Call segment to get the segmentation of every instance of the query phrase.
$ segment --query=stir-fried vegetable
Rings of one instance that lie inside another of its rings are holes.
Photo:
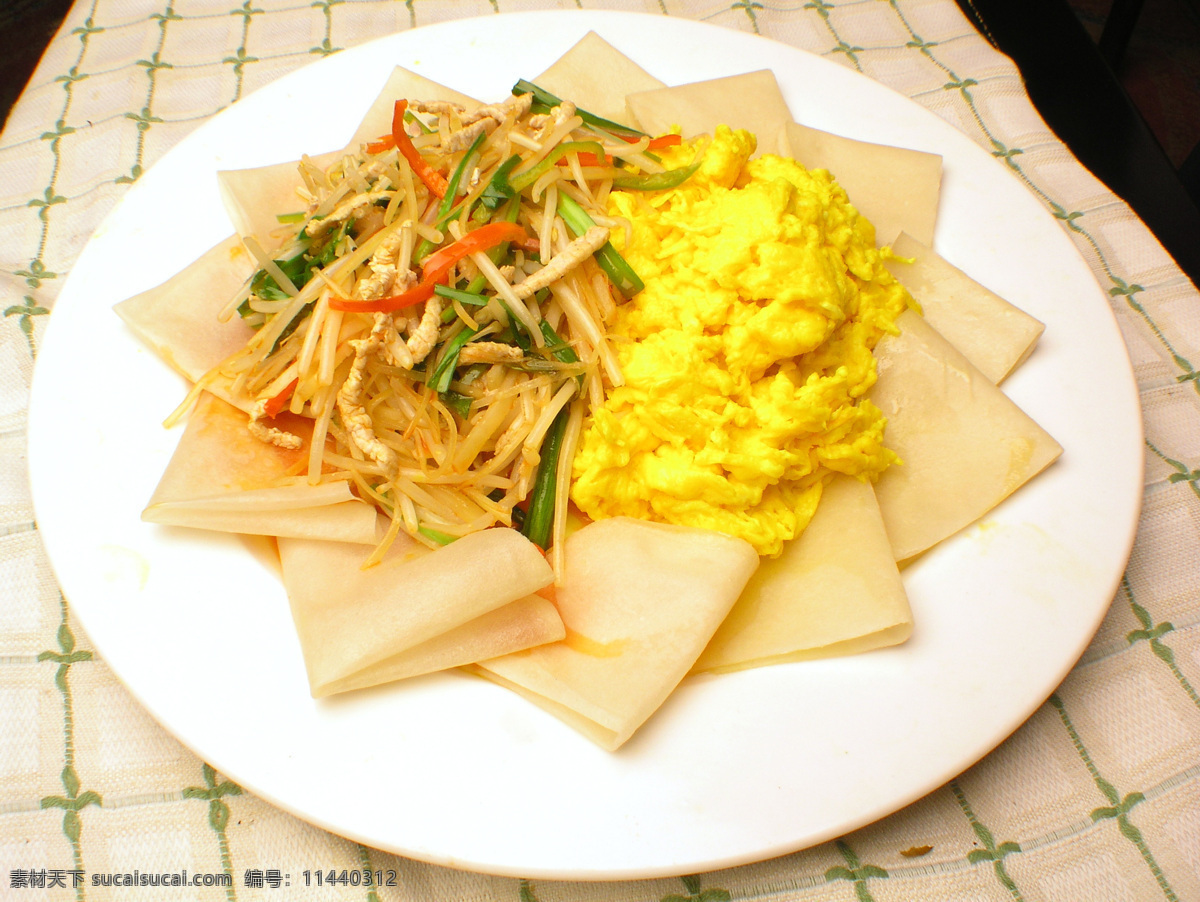
[[[547,113],[554,108],[562,106],[563,100],[527,80],[521,79],[512,88],[513,95],[531,94],[533,99],[532,109],[536,112]],[[613,135],[640,137],[644,134],[637,130],[581,110],[576,110],[583,122],[592,127],[600,129]]]
[[[597,254],[597,261],[614,285],[624,296],[629,297],[641,291],[644,286],[641,280],[620,254],[610,243],[606,243]],[[594,219],[569,195],[565,194],[559,196],[558,213],[573,234],[582,235],[595,225]]]
[[[665,170],[654,153],[680,143],[677,135],[652,137],[587,113],[525,81],[504,102],[470,110],[445,102],[395,101],[391,131],[323,170],[302,162],[304,210],[283,212],[276,219],[289,232],[272,255],[247,240],[261,267],[230,306],[258,330],[246,346],[199,382],[202,388],[217,382],[248,411],[253,434],[286,447],[308,447],[307,478],[312,482],[348,480],[358,495],[392,518],[393,527],[433,545],[494,525],[515,526],[544,548],[561,546],[568,467],[560,449],[575,447],[583,410],[623,380],[605,328],[617,306],[643,284],[607,238],[621,223],[605,213],[609,191],[670,188],[690,176],[700,163]],[[284,411],[310,419],[312,439],[284,432]]]
[[[551,536],[556,500],[556,483],[557,469],[560,464],[560,453],[569,417],[568,411],[563,410],[558,413],[544,442],[536,479],[522,531],[533,542],[543,549],[548,547]]]
[[[427,301],[434,295],[437,284],[448,278],[451,269],[463,259],[477,252],[487,250],[500,244],[527,237],[522,227],[504,220],[487,224],[468,234],[458,241],[435,252],[424,260],[422,279],[418,285],[400,295],[363,301],[340,298],[333,298],[328,302],[331,309],[354,312],[393,312]]]
[[[430,165],[416,148],[404,129],[404,120],[407,104],[407,100],[398,100],[395,105],[392,126],[392,135],[393,143],[410,165],[415,173],[432,193],[443,198],[447,193],[449,187],[446,178]]]

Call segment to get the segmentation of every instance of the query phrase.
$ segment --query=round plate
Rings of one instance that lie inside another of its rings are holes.
[[[1129,360],[1106,299],[1061,227],[1003,165],[928,111],[861,75],[785,45],[691,21],[619,13],[551,12],[494,16],[421,28],[348,50],[282,78],[201,125],[134,185],[82,253],[58,301],[36,370],[30,421],[31,472],[39,525],[63,589],[99,652],[153,715],[204,759],[254,793],[313,823],[370,845],[426,861],[508,875],[567,879],[669,876],[759,860],[815,844],[895,811],[957,775],[1011,733],[1056,687],[1082,652],[1107,608],[1130,550],[1141,493],[1141,418]],[[768,68],[775,72],[798,121],[853,137],[941,153],[946,167],[936,247],[952,262],[1047,324],[1034,356],[1005,385],[1006,392],[1064,445],[1063,458],[977,525],[940,546],[904,572],[917,629],[905,646],[875,653],[688,680],[624,749],[608,754],[540,710],[495,685],[454,671],[320,702],[311,699],[285,596],[269,558],[243,538],[150,526],[139,519],[178,438],[159,424],[183,396],[184,384],[134,339],[111,309],[114,303],[163,281],[232,231],[220,202],[214,171],[271,163],[342,146],[393,66],[401,65],[484,99],[500,99],[517,79],[540,72],[591,29],[670,84]]]

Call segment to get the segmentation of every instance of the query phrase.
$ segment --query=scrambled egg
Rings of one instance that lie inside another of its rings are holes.
[[[592,519],[621,515],[717,530],[744,538],[763,555],[775,555],[807,525],[817,507],[824,482],[836,471],[872,480],[897,458],[883,443],[885,421],[879,409],[862,397],[876,381],[873,347],[912,299],[884,268],[871,223],[861,217],[826,170],[806,170],[793,160],[769,155],[753,160],[754,135],[719,126],[698,171],[678,188],[648,193],[613,191],[608,212],[632,222],[631,238],[619,248],[646,284],[643,291],[620,307],[611,326],[625,379],[589,417],[574,463],[573,502]],[[687,142],[662,154],[667,167],[688,165],[698,145]]]

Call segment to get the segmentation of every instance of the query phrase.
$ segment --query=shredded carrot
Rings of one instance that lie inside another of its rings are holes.
[[[378,154],[383,152],[396,146],[394,140],[390,134],[389,135],[381,136],[377,141],[366,144],[366,151],[371,154]]]
[[[682,136],[678,134],[665,134],[650,139],[646,149],[652,151],[665,149],[669,147],[677,146],[682,143]],[[636,143],[640,138],[629,136],[619,136],[628,143]]]
[[[297,386],[299,380],[297,376],[281,392],[266,401],[263,412],[267,418],[274,418],[280,413]]]
[[[494,221],[468,233],[452,244],[438,250],[425,259],[423,266],[423,277],[420,283],[402,294],[368,301],[332,298],[328,301],[330,309],[357,312],[393,312],[424,302],[433,296],[435,285],[444,282],[453,266],[468,256],[510,241],[527,242],[529,237],[522,226],[505,221]]]
[[[446,178],[432,168],[416,148],[404,129],[404,115],[407,108],[407,100],[397,100],[394,107],[392,126],[392,137],[394,144],[412,167],[414,171],[431,192],[441,198],[445,196],[448,186]]]

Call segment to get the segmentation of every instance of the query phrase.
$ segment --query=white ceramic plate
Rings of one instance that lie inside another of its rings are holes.
[[[1058,223],[1002,165],[943,121],[894,92],[831,62],[766,40],[694,22],[616,13],[548,13],[488,17],[422,28],[341,53],[286,76],[207,122],[142,177],[86,247],[59,298],[37,367],[30,422],[30,461],[39,525],[66,596],[104,658],[161,723],[220,771],[289,812],[367,844],[444,865],[529,877],[609,878],[680,874],[763,859],[828,839],[895,811],[960,773],[1017,728],[1065,676],[1100,623],[1130,550],[1141,491],[1141,420],[1131,368],[1107,301]],[[184,384],[126,331],[111,305],[167,278],[230,232],[213,171],[270,163],[343,145],[393,65],[400,64],[484,99],[500,99],[515,80],[542,70],[591,28],[669,84],[773,68],[798,121],[851,136],[941,153],[946,167],[937,246],[944,256],[1048,324],[1041,345],[1005,390],[1064,445],[1062,460],[978,525],[938,548],[904,573],[917,624],[913,639],[896,650],[688,681],[623,750],[609,754],[498,686],[454,672],[321,702],[311,700],[286,600],[275,572],[241,538],[151,527],[138,519],[178,438],[159,424],[183,396]]]

